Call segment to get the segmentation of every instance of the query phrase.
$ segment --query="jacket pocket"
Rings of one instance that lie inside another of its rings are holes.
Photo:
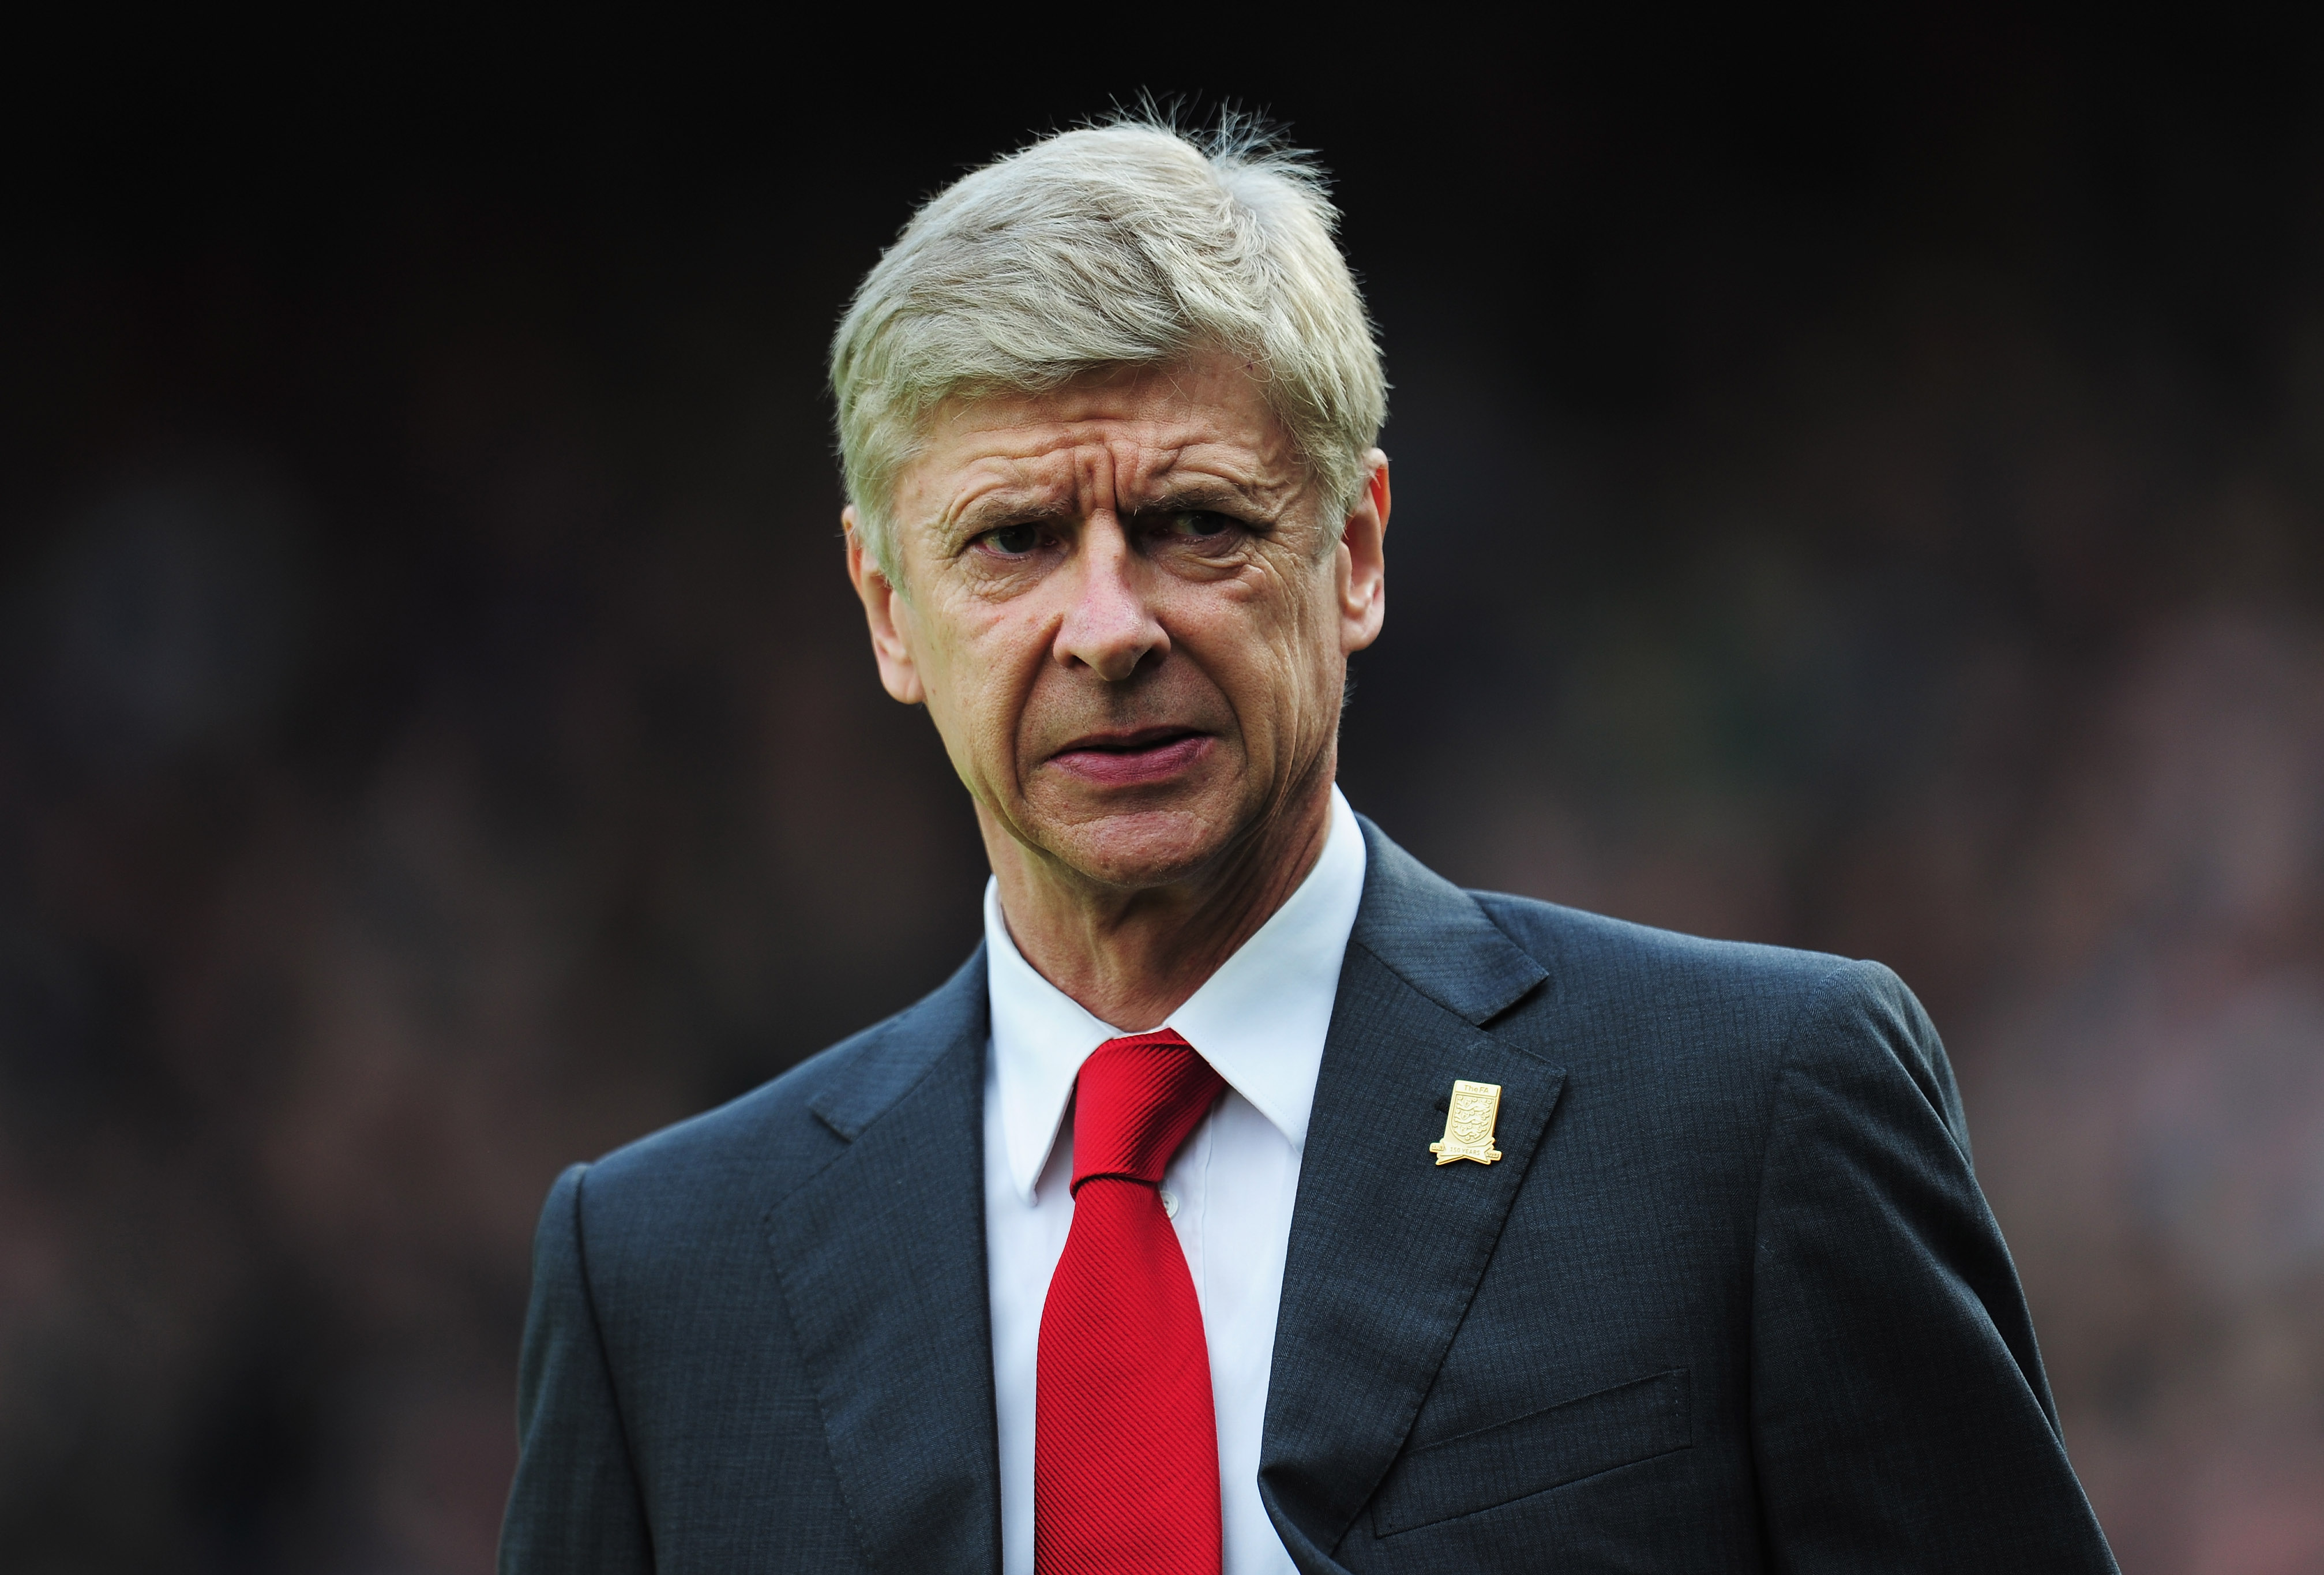
[[[1692,1445],[1687,1369],[1680,1368],[1641,1378],[1430,1445],[1407,1454],[1392,1470],[1375,1496],[1373,1515],[1375,1534],[1385,1536],[1482,1510]]]

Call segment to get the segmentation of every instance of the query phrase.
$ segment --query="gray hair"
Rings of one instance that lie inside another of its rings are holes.
[[[1354,505],[1366,478],[1365,458],[1386,419],[1386,385],[1371,321],[1333,235],[1338,217],[1316,164],[1251,123],[1231,116],[1199,145],[1167,123],[1132,118],[1056,134],[966,175],[924,204],[861,283],[835,336],[830,373],[846,490],[873,560],[895,579],[890,508],[896,476],[913,457],[930,411],[948,396],[1051,390],[1078,375],[1108,367],[1163,364],[1213,346],[1252,361],[1268,401],[1341,521]]]

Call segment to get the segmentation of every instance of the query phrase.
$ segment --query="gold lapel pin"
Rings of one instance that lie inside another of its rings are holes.
[[[1456,1079],[1452,1085],[1443,1140],[1429,1145],[1439,1167],[1465,1158],[1486,1165],[1504,1156],[1492,1145],[1501,1086]]]

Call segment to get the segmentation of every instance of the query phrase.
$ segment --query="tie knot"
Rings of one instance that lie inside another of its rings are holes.
[[[1097,1176],[1122,1177],[1158,1184],[1169,1162],[1224,1087],[1224,1080],[1174,1030],[1165,1030],[1107,1041],[1090,1055],[1079,1072],[1075,1097],[1073,1189]]]

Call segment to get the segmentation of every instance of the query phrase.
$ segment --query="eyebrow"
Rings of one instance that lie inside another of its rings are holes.
[[[1178,480],[1165,479],[1155,495],[1126,511],[1131,519],[1173,511],[1240,509],[1255,516],[1256,522],[1271,522],[1275,516],[1264,506],[1257,490],[1217,477],[1188,476]],[[1053,524],[1076,518],[1074,510],[1058,502],[1003,490],[982,494],[953,517],[949,535],[961,544],[991,530],[1009,524]]]
[[[1215,508],[1234,505],[1259,511],[1262,505],[1253,492],[1222,479],[1211,477],[1189,478],[1181,484],[1164,486],[1155,498],[1140,504],[1130,511],[1134,516],[1174,510]]]
[[[968,505],[953,521],[954,531],[965,540],[1003,523],[1049,523],[1071,518],[1071,511],[1059,504],[1027,499],[1021,495],[987,493]]]
[[[965,507],[955,520],[956,526],[971,535],[991,528],[995,523],[1050,523],[1075,517],[1074,510],[1058,503],[995,493],[983,496]],[[1163,486],[1153,497],[1142,500],[1126,511],[1132,517],[1176,510],[1238,506],[1259,509],[1259,499],[1250,491],[1224,480],[1190,478],[1181,484]]]

